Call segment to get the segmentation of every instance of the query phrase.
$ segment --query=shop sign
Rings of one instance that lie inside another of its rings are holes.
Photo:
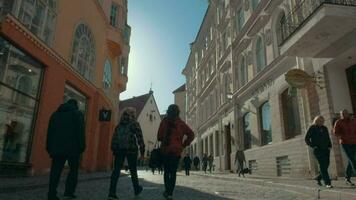
[[[112,111],[111,110],[101,109],[99,113],[99,121],[111,121],[111,115]]]

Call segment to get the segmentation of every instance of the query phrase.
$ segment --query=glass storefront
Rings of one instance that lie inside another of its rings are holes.
[[[43,66],[31,57],[13,45],[2,37],[0,37],[0,162],[7,162],[26,163],[28,160],[28,151],[33,132],[33,128],[39,100],[39,96],[43,71]]]
[[[77,90],[71,86],[67,84],[65,87],[64,96],[64,102],[68,101],[70,99],[74,99],[78,101],[78,104],[79,110],[84,114],[84,118],[86,116],[87,106],[87,97],[85,96]]]

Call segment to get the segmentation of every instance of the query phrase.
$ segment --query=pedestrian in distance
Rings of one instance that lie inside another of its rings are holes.
[[[164,180],[165,190],[163,196],[168,200],[172,200],[172,197],[176,182],[176,174],[180,159],[181,154],[184,148],[190,145],[194,137],[194,133],[185,122],[180,119],[179,116],[180,111],[178,106],[172,103],[168,108],[166,117],[161,121],[160,126],[158,132],[157,138],[161,143],[161,152],[163,157],[164,175]]]
[[[202,159],[203,171],[206,173],[209,160],[207,154],[204,154]]]
[[[189,176],[190,174],[191,165],[192,161],[188,153],[187,153],[183,160],[184,167],[186,176]]]
[[[198,171],[199,170],[200,160],[198,156],[195,156],[193,160],[193,163],[196,171],[197,170]]]
[[[341,119],[337,120],[334,127],[334,134],[340,139],[340,143],[348,159],[348,163],[345,174],[345,180],[346,184],[353,186],[355,186],[355,184],[351,182],[351,178],[354,172],[355,174],[356,172],[356,119],[352,118],[346,109],[340,112]]]
[[[309,128],[305,137],[305,143],[313,149],[314,156],[315,156],[319,164],[320,173],[319,174],[315,179],[316,180],[318,185],[321,186],[321,180],[323,179],[325,184],[327,188],[332,188],[333,186],[331,184],[331,180],[328,173],[328,169],[330,162],[330,150],[332,147],[328,129],[324,125],[324,118],[321,116],[317,116],[313,121],[313,123]]]
[[[243,150],[237,150],[235,156],[235,161],[236,169],[237,167],[236,173],[238,173],[239,178],[242,174],[243,177],[245,177],[244,175],[245,171],[244,173],[244,167],[246,163],[246,160],[245,155]]]
[[[208,157],[209,171],[211,174],[212,172],[214,160],[214,158],[212,154],[211,153],[209,157]]]
[[[70,99],[65,103],[59,106],[59,107],[52,115],[49,121],[47,139],[46,149],[52,159],[52,164],[50,173],[48,199],[51,200],[58,200],[57,189],[62,171],[67,160],[70,170],[67,176],[65,187],[64,197],[68,199],[76,198],[75,193],[77,184],[79,164],[80,164],[80,155],[85,151],[85,129],[84,116],[78,109],[78,102],[74,99]]]
[[[140,151],[140,159],[143,160],[145,150],[145,146],[143,138],[142,131],[139,124],[136,119],[136,110],[133,108],[126,108],[123,112],[119,123],[116,127],[113,136],[111,146],[115,159],[114,162],[114,169],[111,176],[110,186],[108,198],[110,200],[117,200],[118,198],[116,195],[117,183],[120,175],[120,171],[123,165],[125,157],[127,159],[134,191],[135,196],[139,195],[143,189],[139,184],[137,172],[137,165],[138,151]]]

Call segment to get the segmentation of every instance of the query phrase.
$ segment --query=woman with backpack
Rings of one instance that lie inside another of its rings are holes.
[[[137,166],[138,150],[140,150],[141,159],[143,159],[145,150],[145,146],[143,138],[142,131],[139,124],[136,120],[136,110],[133,108],[126,108],[123,112],[119,124],[116,126],[114,134],[112,139],[111,148],[115,157],[114,164],[114,169],[111,176],[110,188],[109,193],[108,200],[117,200],[116,192],[117,184],[121,169],[123,165],[125,158],[127,158],[128,164],[133,185],[134,189],[134,194],[138,195],[142,192],[143,188],[139,184],[137,172]]]
[[[159,128],[158,133],[157,139],[161,142],[161,151],[163,159],[164,173],[164,180],[165,190],[163,196],[168,200],[172,200],[173,193],[176,182],[176,174],[181,154],[184,148],[190,145],[194,137],[193,131],[187,126],[185,122],[180,119],[179,116],[180,111],[178,106],[172,103],[168,108],[166,117],[162,121]],[[185,135],[188,137],[183,141]]]

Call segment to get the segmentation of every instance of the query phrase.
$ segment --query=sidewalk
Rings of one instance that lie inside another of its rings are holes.
[[[269,187],[279,188],[283,190],[289,190],[304,193],[311,195],[315,195],[316,199],[324,199],[347,200],[356,199],[356,186],[353,187],[346,185],[343,178],[339,178],[339,180],[333,180],[332,185],[333,183],[334,188],[328,189],[323,186],[318,186],[314,180],[310,180],[299,178],[272,177],[248,175],[244,178],[240,177],[236,174],[224,172],[214,172],[210,174],[209,172],[205,174],[204,172],[191,171],[191,175],[204,176],[208,176],[220,179],[228,180],[239,181],[243,182],[247,184],[259,185]],[[356,181],[356,179],[353,180]]]
[[[24,177],[12,177],[10,178],[0,177],[0,194],[3,193],[8,193],[15,192],[21,190],[30,190],[48,186],[49,176],[50,175],[44,175],[46,176]],[[110,178],[111,173],[109,172],[96,172],[94,173],[80,173],[78,179],[79,182],[95,180],[106,179]],[[60,182],[64,182],[67,174],[63,174]]]

